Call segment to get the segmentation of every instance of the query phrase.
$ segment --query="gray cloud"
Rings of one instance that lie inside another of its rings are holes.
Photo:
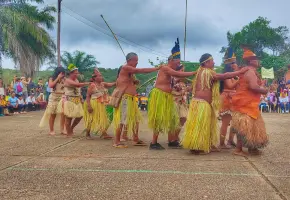
[[[84,1],[72,0],[63,0],[63,13],[62,28],[63,40],[68,43],[72,42],[77,43],[86,40],[102,41],[107,40],[113,42],[109,37],[76,20],[67,14],[68,13],[80,19],[96,28],[97,26],[83,19],[70,11],[70,9],[97,24],[105,30],[107,34],[111,35],[99,14],[103,14],[115,33],[129,40],[147,47],[157,47],[167,42],[174,42],[177,36],[183,42],[184,32],[184,5],[179,2],[171,0],[167,0],[166,4],[157,3],[153,0],[147,0],[142,2],[134,0],[108,0],[104,1],[98,0],[88,0]],[[201,47],[199,46],[221,45],[226,40],[224,31],[219,29],[205,16],[195,16],[189,6],[187,28],[188,32],[187,40],[188,46]],[[52,3],[53,1],[47,1]]]

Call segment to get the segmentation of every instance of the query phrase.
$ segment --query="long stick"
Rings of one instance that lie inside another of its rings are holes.
[[[185,56],[186,54],[185,49],[186,51],[186,46],[187,32],[187,0],[186,0],[186,4],[185,17],[185,26],[184,41],[184,62],[185,60]]]
[[[115,39],[123,53],[125,57],[126,57],[126,56],[117,38],[115,34],[110,27],[104,18],[103,15],[100,15],[106,24],[108,28],[109,28]]]

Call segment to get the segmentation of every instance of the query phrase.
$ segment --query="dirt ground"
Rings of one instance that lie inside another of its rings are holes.
[[[180,199],[184,200],[190,199],[227,200],[237,199],[248,200],[261,200],[290,199],[290,114],[263,114],[270,138],[270,143],[261,156],[248,157],[246,158],[233,156],[230,149],[204,156],[197,156],[189,154],[187,150],[166,149],[165,151],[151,151],[146,147],[135,147],[130,144],[128,149],[114,149],[111,141],[102,140],[96,136],[93,140],[86,140],[82,134],[83,124],[78,125],[75,137],[69,139],[59,135],[53,137],[48,135],[48,129],[39,129],[38,124],[43,112],[33,112],[29,114],[10,117],[0,117],[0,200],[7,200],[38,199],[43,200],[50,199],[95,199],[99,200],[118,199]],[[140,131],[141,139],[150,142],[151,136],[146,120],[141,125]],[[160,143],[166,147],[166,137],[162,137]],[[111,128],[108,133],[112,134]]]

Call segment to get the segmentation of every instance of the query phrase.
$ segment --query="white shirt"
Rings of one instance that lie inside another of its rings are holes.
[[[287,103],[288,101],[288,97],[284,97],[283,99],[283,97],[279,97],[280,103]]]
[[[5,91],[4,88],[0,88],[0,95],[5,95]]]
[[[26,104],[23,98],[22,100],[18,99],[18,104],[21,105],[25,105]]]
[[[30,95],[28,98],[27,96],[26,102],[29,103],[36,103],[35,97],[30,98],[32,97]]]

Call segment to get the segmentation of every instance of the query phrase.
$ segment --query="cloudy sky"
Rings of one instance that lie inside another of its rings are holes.
[[[181,51],[183,59],[185,3],[185,0],[92,0],[63,0],[61,39],[61,51],[67,51],[72,52],[76,50],[84,51],[95,56],[100,63],[99,67],[112,68],[119,67],[125,60],[123,55],[117,44],[100,16],[102,14],[115,33],[120,36],[121,44],[125,53],[136,52],[139,56],[139,67],[144,67],[149,66],[148,59],[156,61],[156,57],[163,59],[169,55],[172,48],[177,37],[180,38]],[[288,10],[290,4],[290,0],[246,0],[242,1],[224,0],[209,0],[205,1],[197,0],[188,0],[187,42],[186,53],[186,60],[191,61],[198,61],[199,57],[204,53],[211,53],[215,59],[216,65],[220,65],[222,60],[223,55],[219,53],[221,47],[227,45],[226,34],[227,31],[235,32],[240,30],[243,26],[254,20],[259,16],[266,17],[271,20],[274,27],[284,25],[290,28],[290,14]],[[6,59],[3,66],[11,68],[14,66],[12,62]],[[56,5],[57,0],[45,0],[46,5]],[[56,41],[56,29],[51,34]]]

